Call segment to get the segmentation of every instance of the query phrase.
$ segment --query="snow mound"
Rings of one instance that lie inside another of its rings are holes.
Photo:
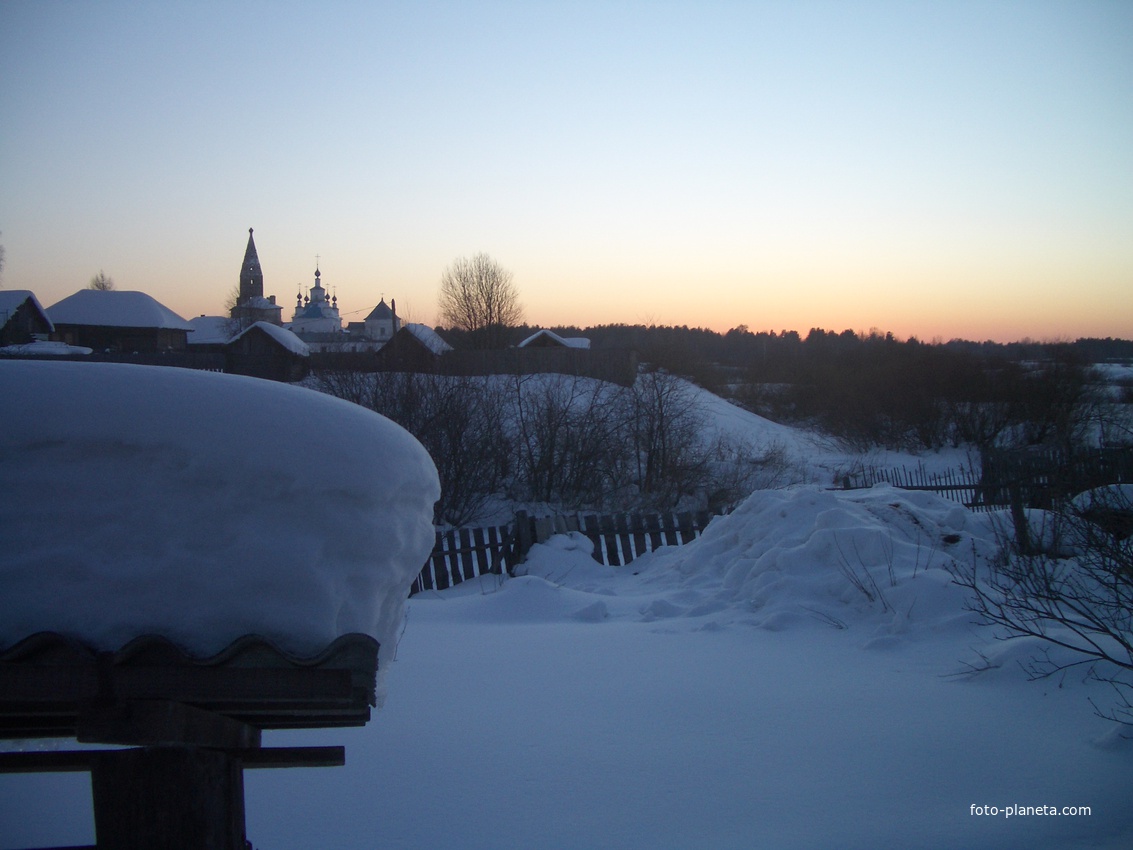
[[[433,548],[432,507],[440,491],[433,462],[418,442],[396,424],[365,409],[314,391],[255,379],[170,368],[126,365],[16,361],[0,363],[0,559],[0,647],[42,630],[61,632],[101,649],[117,648],[139,634],[161,634],[195,655],[215,653],[241,635],[260,634],[290,653],[312,654],[345,633],[365,632],[380,641],[383,657],[392,655],[409,587]]]
[[[749,612],[748,622],[774,631],[812,620],[842,629],[854,624],[871,624],[878,636],[903,633],[914,623],[934,627],[971,619],[964,610],[963,596],[947,569],[952,562],[987,557],[995,550],[995,537],[989,521],[952,502],[927,493],[903,491],[885,485],[862,491],[830,491],[815,487],[755,492],[730,515],[714,519],[701,537],[685,546],[661,549],[635,562],[649,584],[669,586],[672,590],[642,613],[648,618],[710,615],[723,610]]]

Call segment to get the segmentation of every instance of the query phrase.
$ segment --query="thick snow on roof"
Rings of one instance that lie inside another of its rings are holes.
[[[590,342],[589,338],[581,337],[563,337],[549,330],[544,329],[538,331],[519,343],[518,347],[526,347],[542,337],[548,338],[565,347],[580,349],[590,349]]]
[[[231,318],[223,316],[201,316],[190,318],[189,323],[194,331],[188,337],[189,345],[200,344],[223,344],[228,342],[232,335],[233,322]]]
[[[193,330],[192,325],[146,293],[134,291],[121,291],[81,290],[49,307],[46,313],[55,324]]]
[[[233,341],[250,332],[253,328],[257,328],[267,334],[291,352],[304,357],[309,356],[309,346],[292,331],[267,322],[257,321],[246,329],[233,337]]]
[[[423,324],[415,323],[408,323],[403,327],[433,353],[439,355],[452,350],[452,346],[446,342],[431,328]]]
[[[432,507],[440,492],[434,465],[421,445],[398,425],[364,408],[310,390],[257,379],[172,368],[42,361],[0,361],[0,470],[0,648],[39,631],[56,631],[102,649],[116,649],[140,634],[161,634],[196,655],[215,653],[243,634],[260,634],[290,653],[314,653],[342,634],[359,632],[374,636],[391,658],[409,587],[433,548]],[[316,440],[320,450],[305,451]]]
[[[4,324],[11,315],[26,301],[30,299],[34,306],[46,317],[46,312],[32,291],[28,290],[0,290],[0,325]]]
[[[37,356],[50,356],[87,355],[92,353],[92,349],[88,347],[70,345],[59,341],[43,341],[37,340],[30,343],[0,347],[0,355]]]

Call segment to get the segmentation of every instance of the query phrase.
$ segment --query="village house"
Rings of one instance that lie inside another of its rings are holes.
[[[441,358],[447,353],[453,351],[453,347],[446,342],[431,328],[423,324],[407,323],[376,353],[375,361],[381,371],[438,372]]]
[[[583,337],[564,337],[549,330],[541,329],[520,342],[517,347],[522,348],[567,348],[579,350],[590,350],[590,339]]]
[[[309,372],[309,347],[292,332],[268,322],[257,322],[236,335],[225,344],[226,372],[285,382],[301,381]]]
[[[46,341],[54,330],[52,322],[34,294],[27,290],[0,290],[0,347],[26,345],[36,341]]]
[[[187,349],[187,336],[193,329],[189,323],[146,293],[134,291],[98,290],[85,289],[79,291],[46,309],[46,314],[54,326],[54,337],[68,345],[88,347],[97,352],[149,353],[182,352]]]

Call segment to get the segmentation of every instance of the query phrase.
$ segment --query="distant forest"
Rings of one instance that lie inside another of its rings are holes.
[[[1007,344],[959,340],[927,343],[875,331],[865,334],[811,329],[805,337],[794,331],[754,333],[742,325],[725,333],[682,326],[604,325],[585,328],[551,327],[558,335],[587,337],[594,349],[635,349],[645,365],[682,376],[757,413],[778,421],[818,428],[855,447],[885,446],[890,448],[929,449],[969,443],[980,447],[1052,444],[1069,451],[1082,445],[1129,444],[1133,386],[1102,379],[1093,366],[1107,363],[1133,363],[1133,340],[1088,338],[1063,342],[1020,341]],[[513,345],[537,329],[525,326],[509,329]],[[441,331],[457,347],[462,347],[460,334]]]

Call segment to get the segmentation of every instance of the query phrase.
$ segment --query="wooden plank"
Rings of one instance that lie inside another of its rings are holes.
[[[433,558],[434,588],[438,590],[444,590],[452,585],[447,560],[447,550],[450,546],[449,532],[438,533],[438,539]]]
[[[242,767],[248,769],[262,769],[304,767],[332,767],[345,765],[345,749],[341,746],[319,746],[314,747],[245,748],[233,750],[233,754],[239,759]],[[84,750],[0,752],[0,774],[76,772],[90,771],[94,755],[99,753],[120,751],[88,749]]]
[[[239,668],[180,665],[160,667],[122,665],[111,669],[113,695],[119,699],[164,699],[187,703],[333,703],[349,702],[355,698],[351,671],[346,669],[290,668]],[[16,711],[16,703],[75,703],[96,697],[99,692],[96,676],[82,673],[83,668],[10,664],[3,677],[5,710]]]
[[[258,747],[261,739],[260,730],[220,714],[169,700],[134,700],[107,704],[96,701],[80,707],[76,738],[81,742],[147,745],[173,744],[206,746],[221,749]]]
[[[615,526],[618,532],[618,539],[621,546],[622,557],[621,564],[625,565],[631,562],[634,557],[632,542],[630,535],[627,515],[623,513],[618,513],[614,518]]]
[[[695,528],[696,532],[695,536],[699,537],[707,527],[713,518],[713,516],[708,510],[697,512],[696,517]]]
[[[693,527],[693,521],[691,513],[687,512],[677,513],[677,523],[681,544],[686,544],[696,537]]]
[[[35,773],[80,772],[89,770],[92,750],[82,750],[78,751],[34,751],[0,752],[0,774]]]
[[[473,556],[475,560],[474,567],[476,575],[485,575],[489,573],[491,568],[491,548],[487,538],[486,529],[482,528],[476,528],[472,530],[473,545],[474,549]]]
[[[460,547],[463,551],[457,556],[457,567],[456,574],[460,576],[461,581],[473,579],[477,576],[474,554],[472,550],[472,539],[471,530],[467,528],[462,528],[457,535]]]
[[[670,513],[665,513],[661,519],[666,545],[679,545],[681,541],[678,535],[679,533],[678,525],[674,514]]]
[[[654,513],[645,517],[645,525],[649,535],[650,547],[650,551],[655,550],[664,544],[661,532],[661,520],[660,515]]]
[[[616,531],[612,517],[607,514],[598,518],[600,533],[600,540],[605,549],[605,563],[610,566],[621,566],[622,564],[617,544]]]
[[[235,752],[243,767],[247,769],[266,769],[304,767],[336,767],[345,765],[345,748],[341,746],[313,746],[305,747],[255,748]]]
[[[606,564],[605,555],[605,550],[597,516],[593,514],[588,514],[582,518],[583,532],[594,544],[592,553],[592,557],[599,563]]]
[[[633,535],[634,558],[635,558],[647,553],[649,551],[645,534],[645,526],[643,517],[639,514],[635,514],[630,517],[630,529]]]

